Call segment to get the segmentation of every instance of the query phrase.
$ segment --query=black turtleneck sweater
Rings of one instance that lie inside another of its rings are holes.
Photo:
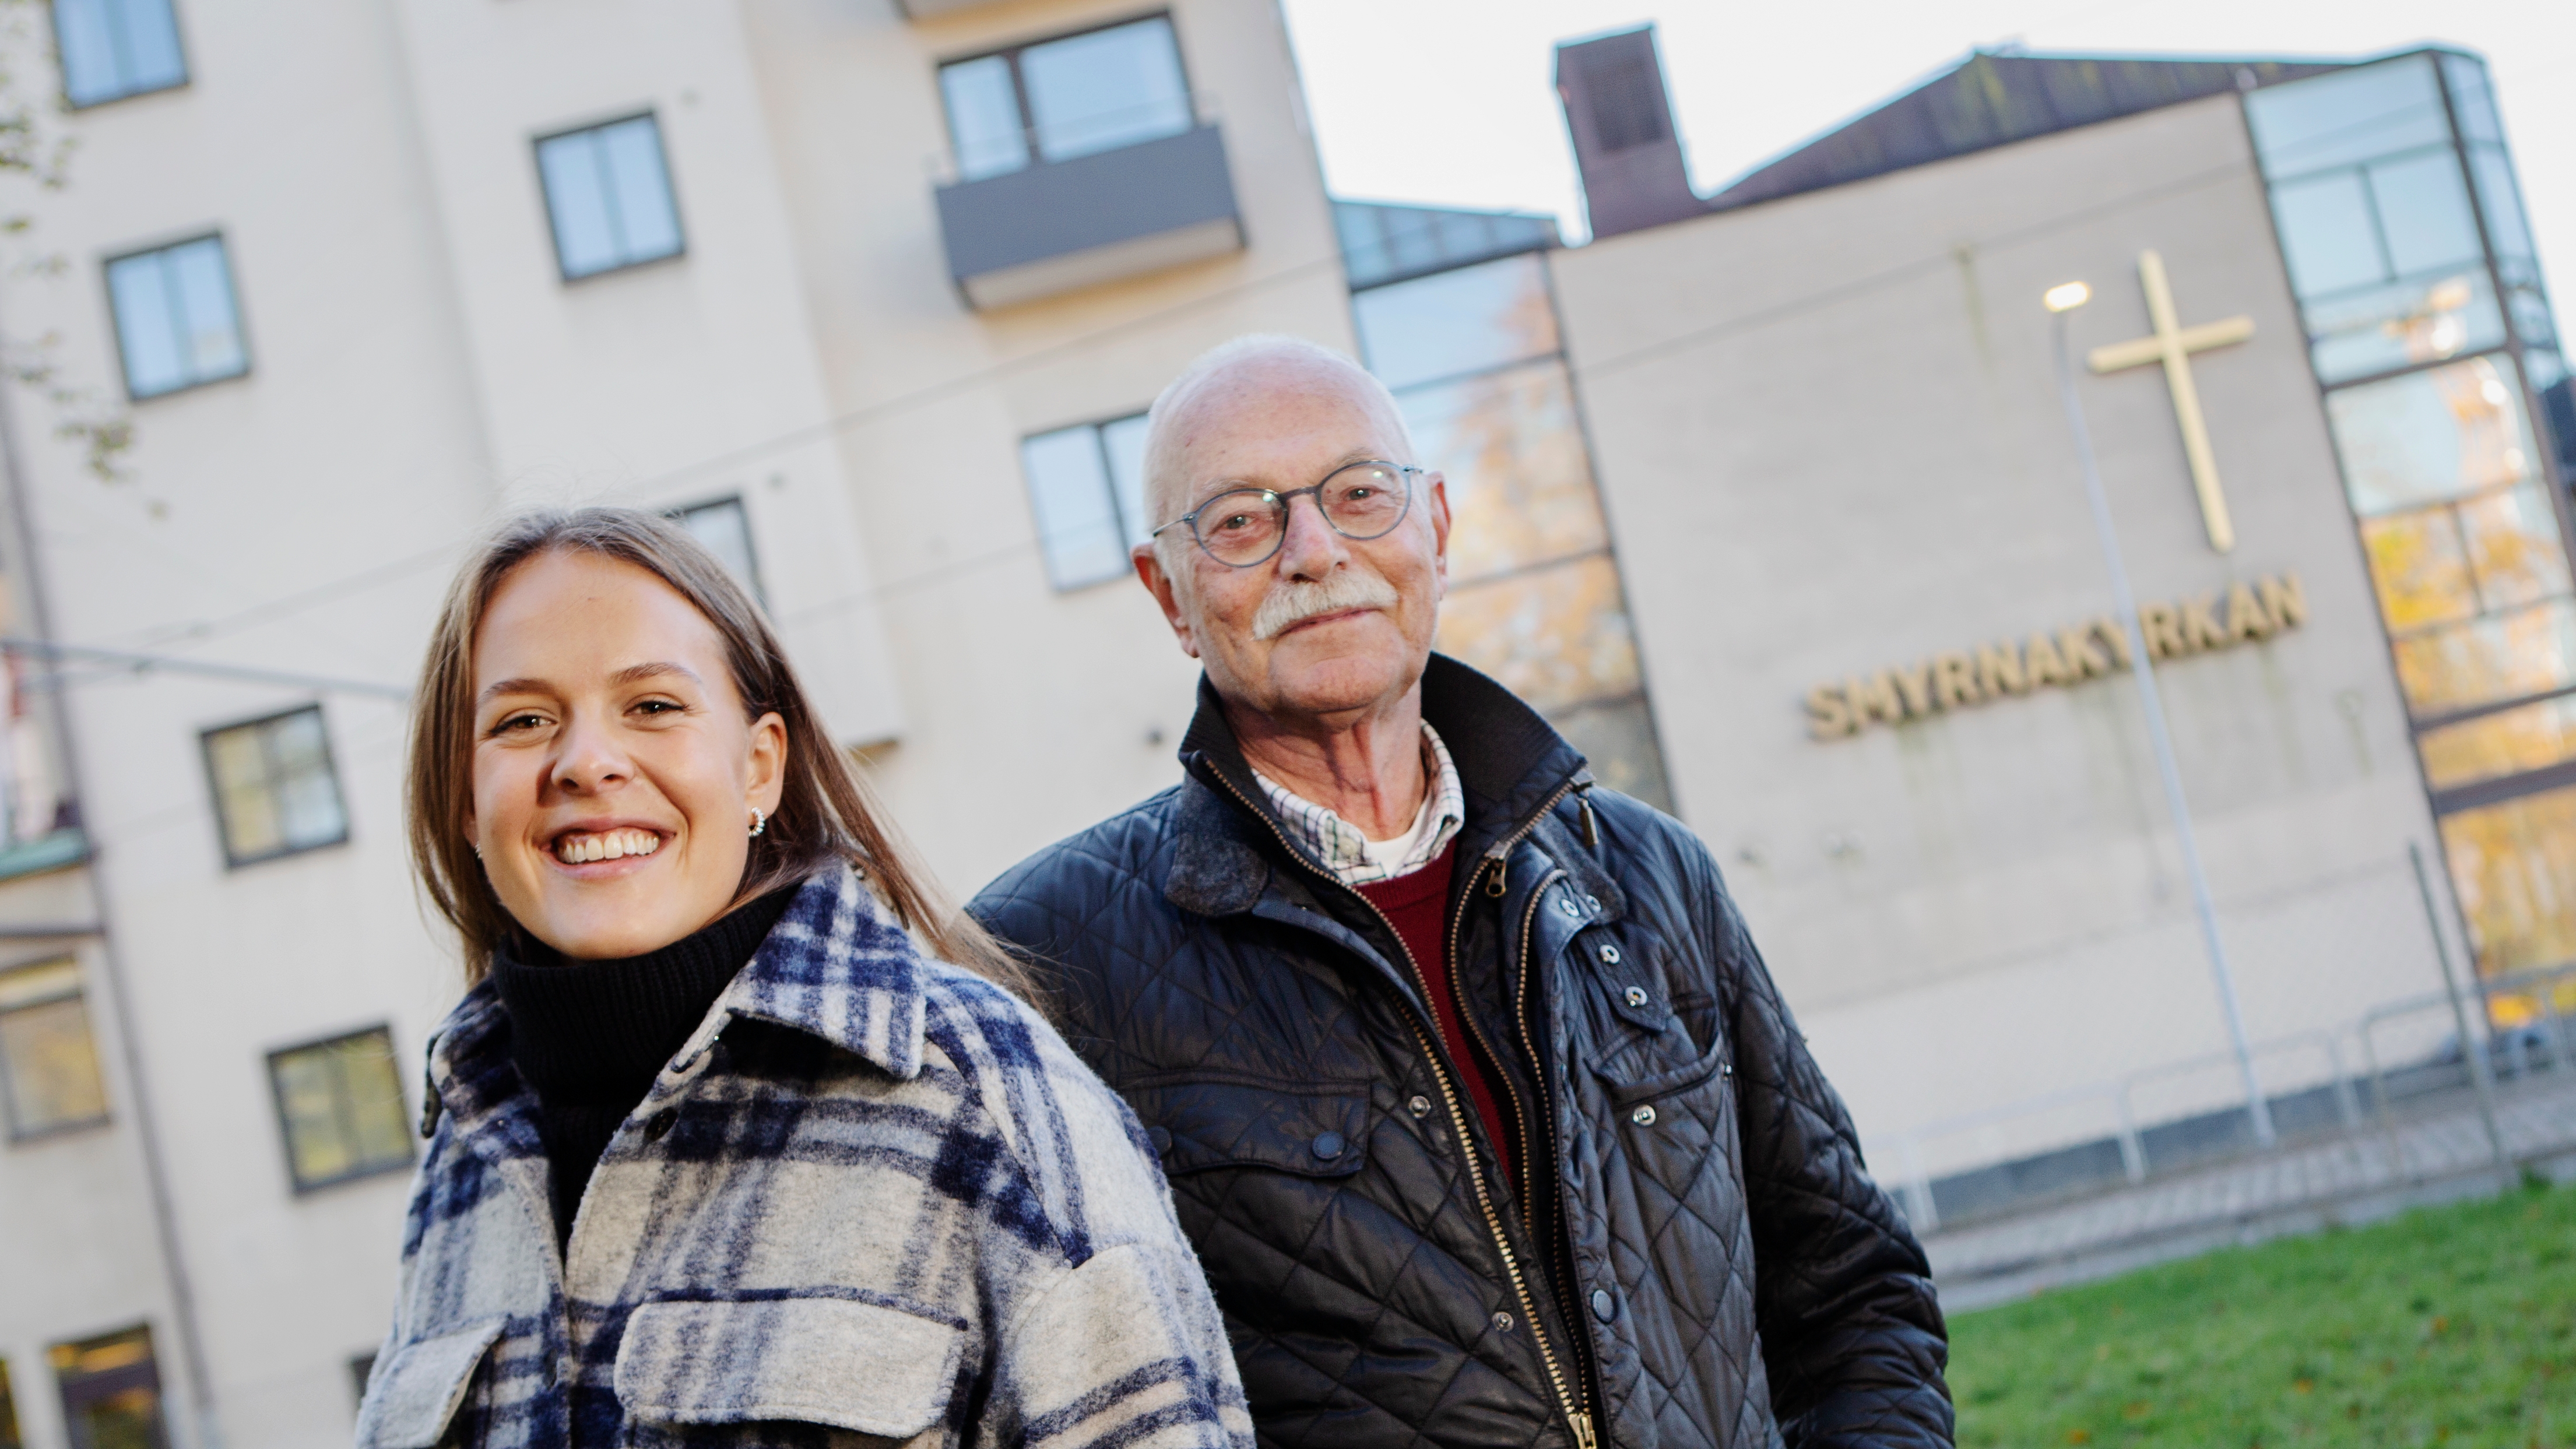
[[[575,961],[524,935],[515,936],[491,961],[493,983],[511,1025],[511,1048],[516,1067],[540,1100],[539,1131],[549,1159],[553,1212],[560,1246],[567,1244],[586,1185],[611,1138],[783,914],[796,891],[791,887],[752,901],[693,934],[653,952],[624,960]]]

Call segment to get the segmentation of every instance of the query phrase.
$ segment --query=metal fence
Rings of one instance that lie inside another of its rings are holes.
[[[2399,1116],[2434,1102],[2450,1105],[2463,1087],[2474,1096],[2499,1159],[2504,1150],[2494,1122],[2494,1093],[2500,1081],[2520,1081],[2544,1072],[2563,1082],[2576,1067],[2576,1038],[2557,998],[2576,994],[2576,961],[2464,983],[2464,993],[2475,1001],[2478,1041],[2462,1043],[2456,1030],[2436,1032],[2439,1044],[2429,1055],[2419,1049],[2391,1061],[2383,1045],[2402,1023],[2418,1023],[2432,1013],[2459,1018],[2463,1003],[2444,990],[2383,1002],[2339,1029],[2311,1031],[2253,1044],[2258,1061],[2306,1056],[2323,1074],[2289,1076],[2307,1085],[2270,1100],[2275,1116],[2306,1126],[2294,1136],[2393,1130]],[[2108,1164],[2107,1145],[2117,1147],[2118,1171],[2087,1176],[2077,1161],[2060,1192],[2145,1181],[2153,1174],[2240,1153],[2251,1129],[2232,1136],[2225,1130],[2180,1131],[2185,1127],[2226,1129],[2251,1115],[2246,1105],[2141,1125],[2138,1100],[2143,1087],[2237,1066],[2234,1052],[2216,1052],[2147,1068],[2113,1080],[2069,1088],[1919,1127],[1894,1139],[1894,1154],[1907,1210],[1917,1230],[1929,1233],[1941,1223],[1924,1149],[1929,1143],[2053,1115],[2091,1114],[2108,1129],[2102,1136],[2074,1139],[2042,1153],[1944,1177],[1946,1183],[2022,1164],[2094,1153]],[[2499,1016],[2516,1024],[2498,1028]]]

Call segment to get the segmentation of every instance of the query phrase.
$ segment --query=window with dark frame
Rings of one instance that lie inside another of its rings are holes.
[[[1041,550],[1052,586],[1063,592],[1125,576],[1131,569],[1130,550],[1147,539],[1154,522],[1148,518],[1143,485],[1143,451],[1146,415],[1139,413],[1104,422],[1058,429],[1024,438],[1020,448]]]
[[[102,1125],[109,1117],[105,1088],[76,961],[66,958],[0,969],[0,1109],[5,1109],[10,1139],[23,1141]]]
[[[76,109],[183,86],[189,77],[171,0],[54,0],[51,8],[66,102]]]
[[[413,1157],[413,1141],[389,1029],[381,1026],[269,1053],[268,1065],[293,1187],[300,1193],[410,1167]]]
[[[205,731],[202,740],[227,864],[235,868],[347,841],[347,820],[319,704]]]
[[[969,181],[1184,133],[1195,123],[1189,88],[1169,15],[1155,15],[942,64],[939,75],[960,179]]]
[[[765,610],[768,604],[749,528],[748,511],[743,499],[737,495],[670,510],[669,516],[712,553]]]
[[[49,1356],[63,1404],[70,1449],[169,1449],[162,1408],[161,1390],[149,1327],[139,1326],[113,1334],[51,1346]]]
[[[686,248],[656,116],[648,113],[539,138],[534,145],[562,278],[567,282],[680,256]]]
[[[111,258],[105,264],[105,274],[128,395],[136,402],[247,374],[250,366],[225,244],[221,236],[207,236]]]

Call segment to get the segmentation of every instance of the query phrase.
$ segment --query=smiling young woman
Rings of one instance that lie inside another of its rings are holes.
[[[1220,1321],[1135,1120],[1025,1001],[1023,973],[912,864],[823,727],[762,614],[713,557],[666,520],[630,510],[592,508],[516,517],[494,533],[461,570],[434,631],[413,721],[409,790],[414,863],[432,903],[460,936],[469,989],[431,1042],[424,1154],[408,1227],[397,1317],[359,1416],[361,1449],[807,1444],[855,1433],[918,1443],[1249,1445],[1251,1429]]]

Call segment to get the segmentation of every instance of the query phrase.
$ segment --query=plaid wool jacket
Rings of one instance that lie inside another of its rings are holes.
[[[854,872],[812,879],[605,1149],[564,1252],[557,1252],[535,1097],[512,1064],[507,1017],[488,981],[466,993],[430,1046],[429,1140],[408,1212],[395,1324],[372,1373],[358,1421],[359,1449],[675,1449],[686,1446],[1224,1446],[1248,1449],[1252,1433],[1223,1328],[1138,1122],[1034,1012],[995,986],[923,954]]]

